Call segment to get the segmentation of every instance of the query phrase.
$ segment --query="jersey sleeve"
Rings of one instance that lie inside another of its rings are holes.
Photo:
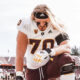
[[[24,33],[24,34],[28,34],[28,28],[27,21],[25,19],[21,19],[21,21],[20,19],[17,25],[18,32],[19,31],[20,31]]]
[[[66,40],[69,40],[69,37],[67,33],[60,33],[60,34],[56,36],[55,40],[56,40],[58,46],[61,42],[62,42]]]

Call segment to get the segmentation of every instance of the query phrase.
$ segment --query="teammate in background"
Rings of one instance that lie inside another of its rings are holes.
[[[64,29],[64,25],[56,20],[56,16],[53,14],[52,13],[49,8],[45,5],[39,5],[35,7],[31,15],[32,16],[27,19],[21,19],[17,25],[18,30],[17,41],[16,58],[16,80],[23,80],[23,68],[24,54],[26,57],[27,61],[26,66],[27,64],[26,75],[27,80],[55,80],[55,78],[59,77],[61,72],[60,71],[61,67],[69,63],[74,64],[74,60],[70,55],[71,50],[69,44],[68,45],[69,39],[69,38],[67,34]]]

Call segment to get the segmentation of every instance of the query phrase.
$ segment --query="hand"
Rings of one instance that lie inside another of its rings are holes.
[[[27,68],[30,69],[37,69],[43,66],[48,63],[48,62],[50,58],[49,59],[49,54],[44,50],[37,50],[34,54],[30,54],[30,57],[29,55],[28,60],[29,60]]]
[[[36,67],[36,64],[38,68],[39,67],[46,65],[44,64],[48,64],[46,63],[48,62],[50,58],[48,53],[44,50],[40,50],[42,51],[37,51],[34,55],[33,61],[34,61]]]
[[[40,63],[47,59],[49,59],[49,54],[44,50],[40,50],[42,51],[39,51],[34,54],[34,58],[32,59],[36,62],[39,62]]]
[[[16,74],[16,80],[23,80],[24,76],[22,71],[17,71]]]
[[[16,76],[16,80],[23,80],[23,77],[21,76]]]

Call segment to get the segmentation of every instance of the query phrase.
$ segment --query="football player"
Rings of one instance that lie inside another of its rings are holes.
[[[45,5],[39,5],[35,7],[31,15],[32,16],[27,19],[22,19],[18,22],[17,26],[18,30],[17,41],[16,58],[16,80],[23,80],[24,76],[23,75],[23,68],[24,54],[26,57],[27,61],[26,66],[27,64],[26,75],[27,80],[49,80],[53,78],[54,78],[53,80],[58,77],[59,77],[61,72],[60,71],[61,67],[66,64],[73,63],[74,65],[74,60],[70,55],[71,50],[69,44],[68,45],[69,38],[66,32],[64,31],[63,24],[57,22],[55,17],[56,16],[52,14],[49,8]]]

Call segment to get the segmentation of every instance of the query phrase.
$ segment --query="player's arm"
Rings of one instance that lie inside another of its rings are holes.
[[[71,51],[69,43],[69,37],[67,33],[61,33],[63,34],[59,34],[55,39],[58,45],[58,49],[59,48],[61,49],[57,51],[56,55],[60,53],[60,54],[63,53],[70,53]]]
[[[53,48],[54,49],[49,50],[48,48],[47,52],[48,50],[51,56],[55,56],[65,53],[70,53],[71,51],[69,43],[68,45],[69,41],[69,38],[67,34],[65,33],[61,34],[59,34],[55,39],[56,42],[58,46]]]
[[[71,52],[70,45],[69,45],[67,40],[65,41],[63,41],[59,46],[54,48],[55,52],[56,52],[55,55],[55,56],[65,53],[70,53]]]
[[[27,47],[28,42],[27,35],[26,35],[23,33],[19,31],[17,37],[17,42],[16,55],[16,76],[20,75],[23,76],[23,72],[22,74],[24,62],[24,57]],[[17,77],[16,79],[18,80]],[[18,76],[18,78],[19,78],[19,77]]]

